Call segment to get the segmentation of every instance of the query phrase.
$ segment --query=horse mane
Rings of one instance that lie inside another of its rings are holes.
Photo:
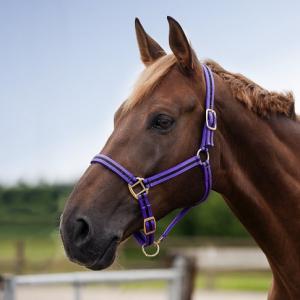
[[[294,108],[294,98],[292,92],[277,93],[279,92],[269,91],[261,87],[249,79],[242,75],[237,73],[232,73],[224,69],[217,63],[211,60],[206,60],[204,63],[210,67],[212,71],[221,77],[229,86],[235,98],[246,106],[250,110],[263,117],[268,117],[273,114],[281,114],[297,121],[297,117]],[[158,59],[152,64],[143,70],[135,84],[131,93],[125,102],[122,107],[122,111],[125,112],[130,110],[139,103],[142,102],[145,97],[154,90],[177,62],[176,57],[172,54],[168,54]]]
[[[211,69],[215,73],[221,77],[229,86],[232,92],[234,97],[239,101],[243,103],[248,109],[256,113],[261,116],[266,117],[276,113],[284,115],[292,119],[297,119],[294,107],[295,106],[294,97],[291,91],[280,93],[272,91],[268,91],[244,76],[238,73],[232,73],[228,71],[223,68],[217,63],[211,60],[204,61]]]

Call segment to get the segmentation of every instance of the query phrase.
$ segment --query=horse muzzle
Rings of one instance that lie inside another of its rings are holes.
[[[109,267],[115,259],[116,251],[121,239],[121,237],[116,234],[110,233],[104,226],[105,230],[101,233],[95,232],[92,222],[86,217],[79,217],[74,220],[73,219],[61,217],[60,232],[66,254],[71,261],[93,270],[100,270]]]

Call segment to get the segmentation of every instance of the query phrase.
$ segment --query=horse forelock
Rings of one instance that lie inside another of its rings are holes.
[[[131,93],[122,108],[123,112],[129,111],[139,103],[142,102],[146,95],[148,95],[162,80],[169,72],[171,68],[175,65],[177,61],[175,56],[172,53],[167,55],[163,56],[158,59],[152,64],[146,67],[142,72],[138,78],[135,84]]]

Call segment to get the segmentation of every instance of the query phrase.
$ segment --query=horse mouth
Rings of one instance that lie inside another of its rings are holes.
[[[101,255],[95,259],[95,261],[90,264],[87,264],[86,267],[92,270],[100,270],[104,269],[108,267],[114,262],[116,256],[116,252],[119,242],[118,244],[118,240],[114,239],[113,239]]]

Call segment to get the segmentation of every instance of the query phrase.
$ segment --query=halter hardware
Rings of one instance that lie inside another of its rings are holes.
[[[156,221],[154,216],[150,216],[152,217],[145,218],[144,221],[143,230],[145,235],[147,235],[154,234],[156,230]],[[148,223],[146,222],[154,222],[152,223],[153,225],[153,230],[148,231],[147,228],[146,224]]]
[[[203,202],[207,199],[212,187],[212,176],[209,158],[209,148],[214,146],[213,140],[214,132],[217,128],[217,116],[214,107],[214,79],[211,71],[206,65],[202,65],[206,86],[205,109],[205,124],[202,130],[202,138],[200,148],[195,155],[172,167],[147,178],[136,177],[119,163],[104,154],[99,154],[94,157],[91,162],[99,164],[107,168],[116,174],[128,184],[128,188],[131,194],[137,201],[139,205],[143,220],[143,231],[134,232],[133,235],[140,245],[145,256],[150,257],[155,257],[160,251],[160,243],[169,233],[172,229],[187,213],[193,207],[187,207],[183,208],[167,227],[156,242],[154,236],[157,227],[155,218],[152,212],[151,204],[148,198],[148,189],[165,182],[193,168],[200,166],[203,173],[204,183],[204,191],[202,196],[197,203],[198,204]],[[152,245],[156,248],[153,253],[149,253],[144,249]]]
[[[200,161],[200,163],[199,161],[200,165],[208,165],[209,163],[210,155],[209,157],[209,152],[208,148],[200,148],[197,152],[197,154],[196,154],[198,157]],[[205,160],[202,160],[201,155],[201,153],[204,153],[205,155]]]
[[[158,255],[160,250],[159,241],[154,241],[152,245],[154,245],[156,248],[155,252],[153,253],[152,254],[147,252],[145,248],[146,244],[142,245],[142,250],[143,254],[147,257],[154,257]]]
[[[208,108],[206,110],[206,124],[207,128],[213,131],[215,131],[217,128],[217,124],[216,119],[217,119],[216,115],[216,111],[214,109]],[[210,123],[209,119],[209,115],[211,115],[212,119],[212,126]]]
[[[138,197],[143,194],[147,194],[149,190],[150,189],[146,187],[144,183],[144,178],[138,177],[136,177],[137,181],[133,184],[128,184],[128,187],[130,192],[135,199],[138,200]],[[139,185],[140,189],[138,192],[137,192],[133,189],[138,188]]]

